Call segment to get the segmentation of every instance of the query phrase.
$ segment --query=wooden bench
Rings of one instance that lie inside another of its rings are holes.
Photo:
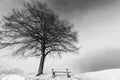
[[[52,69],[52,76],[53,78],[57,76],[63,76],[61,74],[61,73],[64,74],[62,73],[66,74],[66,75],[69,79],[71,77],[70,74],[71,73],[68,69],[64,70],[58,70]],[[58,74],[59,74],[60,75],[58,75]]]

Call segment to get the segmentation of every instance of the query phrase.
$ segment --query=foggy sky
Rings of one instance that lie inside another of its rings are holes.
[[[84,10],[88,9],[88,8],[100,6],[105,6],[109,4],[114,2],[116,0],[46,0],[53,5],[56,9],[57,10],[58,9],[59,10],[60,8],[60,11],[68,12],[69,10],[71,12],[75,10],[82,10],[80,9]]]
[[[119,47],[115,47],[118,46],[120,44],[117,39],[119,39],[120,41],[120,33],[118,33],[118,30],[120,30],[120,28],[118,28],[120,25],[116,22],[119,21],[117,18],[118,17],[120,18],[117,14],[119,14],[120,6],[115,6],[115,5],[120,2],[117,0],[48,0],[48,1],[57,12],[61,15],[67,18],[69,19],[67,20],[72,20],[75,24],[77,29],[82,29],[78,31],[80,32],[79,33],[81,37],[81,38],[79,38],[83,47],[88,48],[83,54],[89,54],[87,55],[85,55],[85,58],[81,59],[78,61],[79,63],[77,64],[77,63],[77,59],[76,62],[73,62],[80,67],[76,67],[77,69],[81,68],[83,72],[86,71],[95,71],[104,69],[115,68],[120,68],[119,57],[120,59],[120,54]],[[82,38],[86,38],[87,39],[89,40],[83,40],[83,42],[87,41],[89,41],[84,44],[85,43],[82,43]],[[94,56],[90,57],[88,56],[92,54]],[[91,43],[90,39],[91,41],[93,37],[93,41]],[[89,18],[89,16],[93,16],[91,17]],[[88,38],[85,37],[90,37]],[[91,51],[90,53],[89,50]],[[87,15],[88,17],[86,17]],[[112,31],[113,29],[113,33]],[[96,40],[97,38],[97,42]],[[107,51],[106,49],[107,47]],[[89,20],[86,20],[87,19]],[[111,26],[112,25],[114,26]],[[110,36],[112,37],[109,37]],[[104,52],[105,51],[107,52]]]
[[[69,18],[70,16],[70,19],[72,15],[73,16],[72,19],[76,14],[76,12],[79,12],[80,16],[82,14],[86,14],[87,12],[88,11],[92,9],[99,8],[99,7],[103,7],[103,8],[115,2],[117,0],[47,0],[48,3],[52,5],[53,9],[55,9],[58,13],[59,14],[64,14],[62,15]]]
[[[45,68],[45,72],[47,72],[51,71],[51,68],[64,68],[68,67],[68,68],[72,69],[73,72],[77,73],[90,71],[94,71],[112,68],[120,68],[120,62],[119,64],[120,56],[120,9],[120,1],[118,0],[45,0],[40,0],[47,2],[54,10],[56,12],[62,17],[74,23],[76,30],[80,31],[79,32],[79,37],[78,35],[79,43],[77,44],[80,44],[82,48],[81,47],[79,54],[81,55],[63,55],[62,59],[56,58],[55,60],[51,58],[48,61],[49,57],[46,59]],[[20,68],[28,72],[32,72],[37,71],[38,67],[39,60],[37,59],[18,60],[4,57],[0,59],[1,66],[1,70],[3,68],[9,69],[10,68]],[[20,7],[23,1],[30,1],[28,0],[1,0],[0,3],[0,16],[8,14],[9,11],[13,8]],[[1,51],[1,53],[6,53],[9,51]],[[7,3],[7,7],[6,5]],[[29,65],[29,69],[28,67]]]
[[[106,69],[119,68],[120,68],[120,62],[119,64],[120,58],[120,50],[116,48],[107,48],[109,49],[105,49],[103,50],[98,52],[97,50],[97,52],[98,54],[94,56],[95,57],[91,59],[91,62],[92,66],[90,67],[91,71],[94,71]]]

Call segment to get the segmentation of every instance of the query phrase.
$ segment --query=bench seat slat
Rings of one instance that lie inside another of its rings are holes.
[[[65,71],[53,71],[56,73],[72,73],[68,71],[69,72]]]

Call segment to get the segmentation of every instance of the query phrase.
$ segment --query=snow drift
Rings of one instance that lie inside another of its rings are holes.
[[[8,75],[0,76],[1,80],[120,80],[120,69],[108,69],[110,70],[106,70],[94,72],[89,72],[80,74],[72,75],[71,78],[68,78],[64,76],[58,76],[54,78],[53,79],[51,74],[47,75],[42,75],[38,77],[37,77],[34,75],[24,75],[22,76],[18,74],[12,74]]]
[[[79,80],[120,80],[120,69],[107,69],[109,70],[105,70],[94,72],[89,72],[87,73],[74,75],[74,78],[77,78]]]
[[[25,80],[25,77],[19,76],[21,75],[12,74],[11,75],[7,75],[1,78],[1,80]]]

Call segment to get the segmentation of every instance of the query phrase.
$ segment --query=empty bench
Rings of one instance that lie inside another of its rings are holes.
[[[71,77],[70,74],[71,73],[68,69],[62,70],[58,70],[52,69],[52,76],[53,78],[57,76],[62,76],[61,75],[61,74],[65,74],[68,78]],[[59,74],[60,75],[58,75],[58,74]]]

